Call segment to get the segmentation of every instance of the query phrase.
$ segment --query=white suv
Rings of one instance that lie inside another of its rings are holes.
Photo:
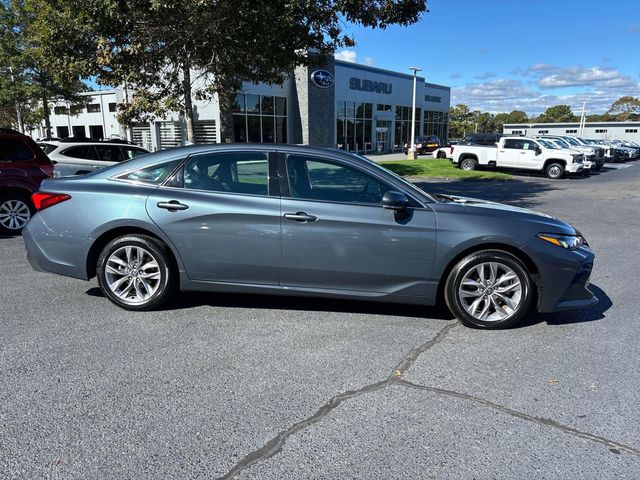
[[[63,140],[61,141],[46,141],[38,143],[54,164],[56,176],[62,176],[84,174],[96,170],[149,153],[147,150],[122,140],[89,141],[73,140]]]

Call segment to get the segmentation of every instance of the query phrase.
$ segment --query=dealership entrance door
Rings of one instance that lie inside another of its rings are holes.
[[[376,153],[383,153],[391,151],[390,133],[391,127],[391,121],[378,121],[376,125]]]

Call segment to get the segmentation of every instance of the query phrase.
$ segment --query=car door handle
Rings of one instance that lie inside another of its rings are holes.
[[[286,219],[304,223],[308,222],[312,222],[317,220],[317,216],[310,215],[305,212],[298,212],[296,213],[285,213],[284,216]]]
[[[158,208],[162,208],[171,211],[185,210],[189,208],[188,205],[183,204],[175,200],[170,200],[172,201],[164,202],[158,202],[157,205]]]

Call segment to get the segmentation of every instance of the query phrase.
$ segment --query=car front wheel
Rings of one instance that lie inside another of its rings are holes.
[[[528,311],[532,298],[532,282],[526,266],[515,256],[507,252],[499,250],[485,250],[470,254],[458,262],[450,272],[445,287],[445,300],[450,310],[464,325],[475,328],[495,329],[509,327],[518,322]]]
[[[550,163],[545,170],[546,176],[551,179],[560,179],[564,177],[565,173],[565,168],[563,164],[557,163]]]
[[[141,235],[128,235],[117,238],[109,243],[102,251],[97,261],[97,275],[99,285],[104,295],[117,305],[128,310],[150,310],[158,307],[167,301],[174,293],[176,282],[175,273],[171,267],[170,254],[167,247],[152,237]]]

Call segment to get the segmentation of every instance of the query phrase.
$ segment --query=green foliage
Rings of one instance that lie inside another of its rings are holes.
[[[535,122],[544,123],[552,123],[575,122],[579,120],[577,116],[574,115],[569,105],[556,105],[546,109],[546,111],[537,118]]]
[[[640,99],[630,96],[623,96],[614,102],[607,113],[612,114],[616,120],[621,121],[632,120],[636,120],[640,119]]]
[[[402,176],[413,177],[459,178],[468,179],[476,178],[485,179],[511,179],[511,175],[505,173],[487,170],[464,171],[454,166],[446,159],[425,158],[427,159],[410,160],[386,161],[380,163],[380,165]]]
[[[473,123],[474,115],[470,110],[468,106],[463,104],[459,104],[449,108],[449,138],[462,138],[467,134],[473,132]]]

